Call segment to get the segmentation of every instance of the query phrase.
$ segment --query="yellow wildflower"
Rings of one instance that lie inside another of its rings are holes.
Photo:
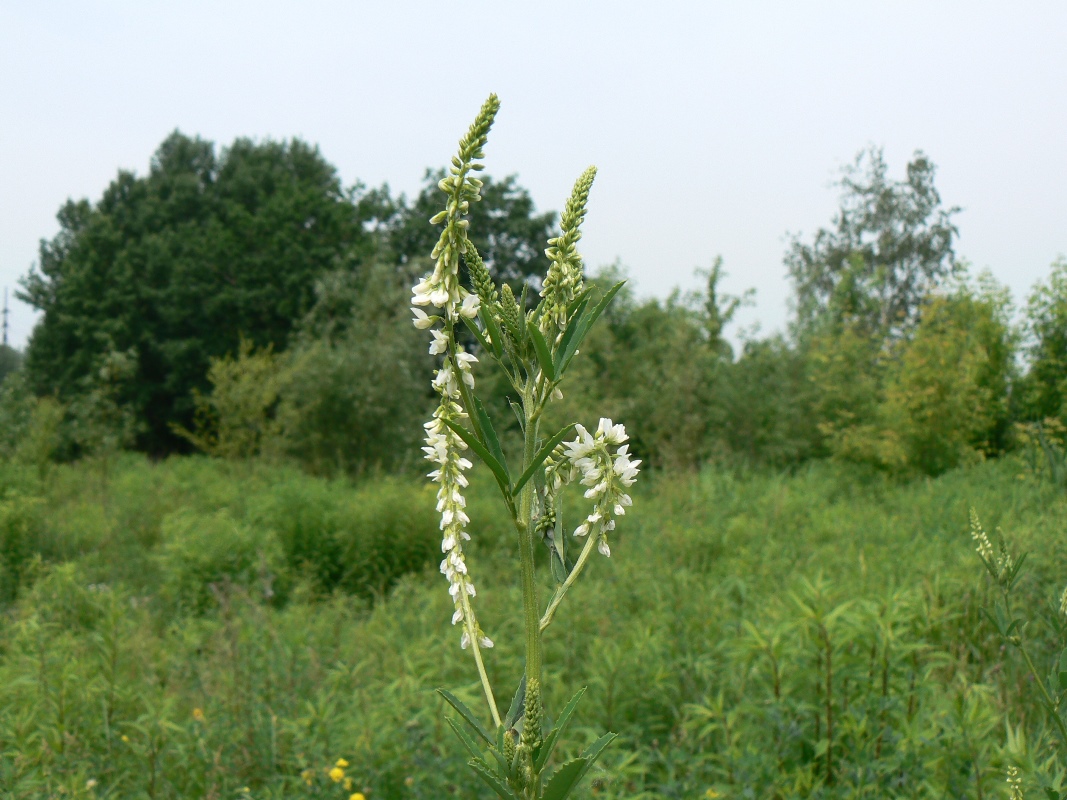
[[[713,788],[708,788],[704,796],[709,800],[715,800],[723,796],[717,791]]]
[[[301,776],[305,782],[307,786],[311,787],[314,775],[314,771],[310,769],[306,769],[302,771]]]
[[[344,770],[339,767],[335,767],[329,771],[328,775],[335,783],[339,783],[345,776]]]
[[[362,792],[357,792],[350,795],[349,800],[366,800],[365,796]]]
[[[192,714],[193,718],[196,722],[203,723],[205,720],[205,716],[203,710],[200,708],[194,708]]]
[[[347,776],[344,780],[344,786],[345,790],[350,791],[354,788],[354,783],[352,779]]]
[[[125,743],[129,743],[130,741],[129,737],[124,734],[121,736],[121,740]]]
[[[349,762],[343,758],[339,758],[336,763],[336,767],[343,768],[341,769],[349,767]]]

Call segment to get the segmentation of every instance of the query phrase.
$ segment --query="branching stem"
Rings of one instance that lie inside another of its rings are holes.
[[[580,575],[591,553],[596,542],[596,537],[590,534],[573,568],[563,583],[558,587],[539,624],[541,632],[545,631],[553,620],[556,611],[567,592]]]

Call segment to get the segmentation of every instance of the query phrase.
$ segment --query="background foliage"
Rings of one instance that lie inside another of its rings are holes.
[[[23,294],[44,313],[25,354],[0,350],[0,784],[9,797],[343,797],[422,798],[468,794],[431,690],[444,684],[471,701],[470,673],[442,623],[452,613],[434,564],[441,556],[431,490],[412,479],[431,398],[425,344],[409,322],[408,287],[427,268],[437,171],[413,200],[381,188],[342,187],[332,166],[307,143],[238,140],[225,150],[176,132],[161,145],[146,176],[121,173],[98,201],[67,202]],[[549,688],[589,684],[579,733],[610,728],[624,737],[587,789],[596,797],[977,797],[1004,795],[1003,768],[1018,764],[1033,785],[1063,781],[1050,757],[1050,731],[1024,671],[980,613],[993,589],[978,573],[966,532],[968,506],[1034,554],[1020,590],[1024,608],[1051,610],[1027,629],[1041,660],[1054,659],[1054,602],[1062,590],[1067,474],[1067,263],[1060,259],[1017,311],[1005,289],[955,256],[954,208],[941,205],[932,161],[919,152],[896,181],[879,151],[867,150],[842,177],[840,208],[828,228],[792,240],[783,260],[794,282],[795,319],[787,334],[729,333],[734,312],[749,298],[722,294],[723,263],[715,260],[701,291],[649,300],[623,289],[588,340],[548,417],[622,420],[653,471],[613,549],[553,634]],[[487,179],[471,234],[495,276],[534,296],[555,214],[537,211],[516,178]],[[472,554],[496,647],[488,668],[507,683],[519,677],[521,654],[510,651],[518,594],[493,579],[513,546],[477,469],[471,494]],[[508,385],[478,374],[502,437],[514,437]],[[588,275],[601,289],[625,274],[616,264]],[[337,782],[327,774],[341,757],[351,762]]]

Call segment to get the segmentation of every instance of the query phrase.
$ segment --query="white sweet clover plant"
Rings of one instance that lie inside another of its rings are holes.
[[[561,397],[559,384],[587,333],[621,287],[619,283],[598,299],[584,283],[582,261],[576,249],[596,169],[590,167],[579,178],[561,216],[561,235],[549,240],[546,253],[551,262],[536,307],[528,311],[527,288],[517,300],[507,283],[498,288],[468,235],[470,205],[480,200],[481,182],[475,177],[499,102],[492,94],[461,141],[448,175],[438,184],[447,197],[445,208],[430,221],[443,228],[432,254],[435,269],[413,288],[413,323],[431,334],[430,354],[441,358],[432,383],[440,402],[426,427],[426,456],[436,467],[428,476],[439,485],[437,496],[444,557],[441,564],[455,608],[451,622],[460,628],[460,646],[472,652],[492,720],[492,730],[486,728],[472,711],[446,690],[440,693],[459,712],[467,726],[448,720],[471,756],[470,766],[500,797],[516,800],[561,800],[571,793],[615,734],[606,733],[577,758],[548,773],[548,762],[585,689],[579,691],[549,728],[542,702],[542,637],[567,592],[583,570],[593,550],[610,557],[609,536],[632,502],[627,490],[635,482],[640,462],[629,456],[625,427],[602,418],[594,434],[576,423],[548,436],[543,436],[539,427],[546,404]],[[501,716],[484,664],[483,650],[494,646],[474,614],[475,585],[463,551],[469,522],[464,495],[470,452],[478,456],[493,473],[517,533],[525,638],[525,673],[507,715]],[[476,395],[473,367],[482,359],[496,362],[521,402],[514,404],[525,441],[521,461],[507,459],[488,414]],[[576,557],[571,553],[563,531],[562,486],[578,479],[592,508],[572,532],[581,547]],[[538,597],[534,563],[538,541],[546,545],[556,590],[543,610]],[[471,287],[460,285],[460,259],[467,265]]]

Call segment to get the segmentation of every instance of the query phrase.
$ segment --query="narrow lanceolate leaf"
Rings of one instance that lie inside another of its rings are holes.
[[[564,800],[575,787],[585,773],[587,762],[582,758],[577,758],[562,765],[552,776],[544,790],[540,800]]]
[[[445,424],[459,436],[489,467],[493,473],[502,491],[507,495],[511,495],[510,482],[510,477],[506,466],[496,459],[472,432],[444,418]]]
[[[563,428],[549,440],[535,455],[531,463],[523,473],[515,484],[512,490],[513,495],[517,495],[528,481],[536,474],[537,470],[541,468],[546,460],[554,449],[571,430],[573,427],[573,423]]]
[[[542,796],[542,800],[563,800],[579,783],[603,751],[616,737],[616,733],[608,733],[598,739],[584,751],[580,757],[563,765],[552,777]],[[559,793],[549,795],[555,789]]]
[[[472,333],[482,348],[486,352],[494,352],[486,340],[482,332],[472,320],[465,317],[461,317],[465,325]]]
[[[557,374],[561,377],[565,368],[562,364],[561,356],[570,349],[570,344],[580,329],[589,300],[588,292],[592,290],[587,290],[585,294],[568,315],[568,323],[557,348],[554,361]]]
[[[585,750],[580,756],[587,761],[586,771],[593,765],[603,751],[617,736],[617,734],[609,732],[598,739]]]
[[[582,687],[575,694],[562,711],[555,727],[544,740],[535,757],[535,770],[540,772],[547,763],[552,752],[566,728],[580,700],[586,691],[586,687]]]
[[[473,758],[480,758],[482,754],[474,741],[470,736],[455,720],[450,717],[446,717],[447,723]]]
[[[452,693],[444,689],[439,688],[437,691],[463,718],[485,742],[486,744],[491,745],[492,741],[489,734],[467,706]]]
[[[507,463],[500,444],[498,436],[485,408],[479,399],[472,395],[473,404],[484,439],[484,443],[490,452],[507,471]]]
[[[479,308],[479,316],[482,321],[490,340],[489,343],[491,351],[498,360],[503,358],[504,353],[503,348],[503,339],[501,331],[493,314],[484,304]]]
[[[523,709],[525,700],[526,677],[524,672],[504,722],[504,725],[507,729],[513,727]]]
[[[469,764],[483,781],[487,783],[503,800],[517,800],[516,796],[502,779],[491,770],[485,762],[479,759],[472,759]]]
[[[591,286],[587,286],[577,295],[571,300],[567,307],[567,319],[570,320],[575,316],[579,305],[583,305],[587,302],[590,295],[595,289]]]
[[[554,382],[556,373],[551,354],[547,341],[537,325],[530,321],[527,326],[529,335],[533,342],[536,355],[543,375],[550,382]]]
[[[561,344],[556,354],[556,374],[562,374],[566,369],[570,361],[593,325],[625,283],[625,281],[615,284],[593,308],[586,306],[578,321],[576,329],[565,347]]]

